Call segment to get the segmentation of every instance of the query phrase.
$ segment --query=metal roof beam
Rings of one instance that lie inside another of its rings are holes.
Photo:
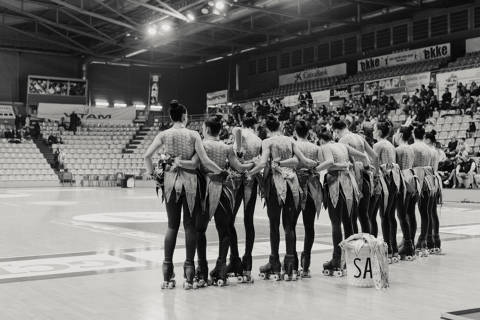
[[[117,10],[107,4],[102,1],[104,0],[92,0],[99,4],[103,7],[114,13],[118,16],[122,18],[138,28],[139,27],[139,23],[135,22],[134,20]]]
[[[125,0],[127,1],[135,4],[139,6],[144,7],[151,10],[165,14],[185,21],[189,20],[182,14],[176,10],[173,11],[161,8],[158,7],[150,4],[141,2],[137,0]],[[59,0],[55,0],[53,1],[57,1]]]

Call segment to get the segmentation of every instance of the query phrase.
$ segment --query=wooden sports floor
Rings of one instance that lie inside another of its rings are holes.
[[[348,286],[347,279],[322,276],[322,264],[331,256],[331,237],[328,217],[324,211],[316,222],[316,236],[312,258],[312,278],[294,282],[261,281],[257,276],[258,267],[267,261],[269,252],[268,223],[263,203],[258,202],[255,214],[256,238],[254,253],[255,284],[237,284],[233,282],[223,288],[213,287],[192,291],[183,291],[181,275],[184,256],[183,235],[180,231],[174,259],[178,285],[175,290],[161,290],[162,276],[161,271],[163,236],[166,226],[166,216],[164,207],[152,188],[121,189],[55,188],[8,189],[2,188],[0,195],[0,320],[87,320],[236,319],[269,319],[273,320],[314,319],[439,319],[442,312],[480,307],[480,205],[455,203],[446,203],[441,210],[441,233],[444,255],[418,259],[412,262],[401,262],[390,267],[390,288],[382,291]],[[217,252],[217,234],[212,222],[208,230],[208,257],[212,269]],[[297,250],[302,251],[303,231],[300,217],[297,232],[298,241]],[[239,240],[244,239],[242,215],[236,218]]]

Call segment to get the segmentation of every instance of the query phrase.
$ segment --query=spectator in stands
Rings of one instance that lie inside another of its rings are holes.
[[[480,88],[478,86],[475,81],[472,81],[470,88],[470,92],[471,96],[479,96],[480,92]]]
[[[60,170],[64,168],[65,155],[61,149],[59,148],[57,148],[54,154],[54,165],[56,170]]]
[[[476,131],[476,126],[475,122],[471,121],[469,125],[469,128],[467,130],[467,137],[469,138],[473,137]]]
[[[468,155],[465,151],[459,158],[459,160],[457,164],[456,171],[457,187],[462,188],[472,188],[474,181],[474,176],[477,170],[476,168],[476,164],[474,159],[468,157]]]
[[[313,98],[310,92],[311,91],[307,91],[305,95],[305,98],[308,104],[308,107],[311,108],[313,107]]]
[[[397,102],[394,98],[393,96],[390,96],[388,103],[388,107],[387,110],[395,110],[399,108],[399,106]]]
[[[70,126],[69,130],[74,132],[75,135],[78,127],[81,125],[81,121],[78,115],[73,111],[70,115]]]
[[[451,92],[450,92],[448,87],[446,87],[445,90],[444,94],[442,96],[442,109],[449,109],[451,106],[452,101],[452,97]]]
[[[422,84],[421,87],[419,95],[420,99],[422,99],[422,100],[427,98],[428,92],[426,89],[424,84]]]
[[[301,107],[305,106],[306,104],[306,100],[305,95],[301,92],[300,91],[298,98],[299,103]]]
[[[27,128],[28,126],[28,128],[30,127],[31,117],[32,116],[28,115],[25,117],[25,123],[24,127]]]

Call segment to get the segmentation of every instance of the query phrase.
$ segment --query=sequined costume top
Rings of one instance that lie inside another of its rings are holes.
[[[384,209],[386,209],[388,202],[388,198],[390,190],[392,190],[387,187],[393,183],[397,193],[401,190],[401,182],[400,169],[396,161],[396,152],[395,148],[392,143],[385,139],[381,139],[381,140],[374,144],[373,148],[377,155],[379,172],[378,181],[377,185],[383,195],[383,201]]]
[[[433,180],[426,177],[433,176],[433,171],[431,166],[432,162],[432,154],[429,147],[422,141],[417,141],[411,145],[414,152],[414,158],[413,169],[419,181],[419,194],[422,190],[426,190],[428,193],[432,192],[433,185],[432,184]]]
[[[274,166],[273,162],[265,168],[264,174],[265,184],[264,188],[266,197],[269,197],[270,192],[269,188],[274,187],[280,204],[285,204],[287,193],[287,186],[290,187],[294,201],[295,208],[299,208],[301,191],[296,173],[293,169],[284,167]],[[289,159],[293,157],[293,145],[294,141],[292,138],[281,135],[278,135],[264,140],[262,144],[270,149],[270,160],[280,161]]]
[[[344,196],[349,214],[352,212],[354,202],[359,200],[359,189],[352,171],[347,169],[342,171],[329,171],[325,178],[325,191],[333,206],[336,208],[342,192]],[[333,157],[335,164],[343,164],[349,162],[349,153],[347,147],[341,143],[335,143],[331,142],[323,146],[329,148]],[[327,198],[328,197],[324,197],[324,203]]]
[[[262,141],[252,130],[246,129],[242,129],[241,148],[243,152],[243,157],[242,157],[244,161],[249,161],[253,159],[259,155],[261,151]]]
[[[404,200],[407,193],[415,193],[417,190],[415,177],[413,172],[414,154],[413,148],[407,144],[402,144],[396,148],[396,156],[397,162],[401,170],[402,179],[403,183],[403,194]]]
[[[373,179],[373,173],[368,169],[366,169],[369,163],[364,159],[353,156],[354,164],[354,175],[358,186],[360,191],[364,190],[364,183],[367,184],[370,193],[372,193],[374,184]],[[365,145],[365,139],[359,135],[354,133],[348,132],[343,137],[339,139],[339,143],[342,143],[349,146],[358,151],[364,153],[366,152]],[[364,196],[360,193],[360,198]]]
[[[227,181],[227,176],[223,174],[223,175],[208,173],[206,175],[206,191],[205,198],[208,202],[208,209],[210,218],[214,215],[216,210],[219,205],[224,206],[225,212],[230,212],[234,205],[234,197],[232,183]],[[222,169],[227,169],[229,156],[234,153],[231,145],[228,145],[218,140],[210,140],[204,139],[203,143],[207,156]],[[229,203],[221,203],[220,199],[223,191],[227,197]]]
[[[197,174],[193,171],[176,168],[165,172],[164,185],[164,195],[167,202],[172,195],[175,189],[176,199],[179,199],[184,190],[190,212],[194,212],[193,211],[197,194]],[[199,134],[192,130],[184,128],[171,128],[159,133],[159,137],[162,143],[164,153],[174,158],[179,157],[183,160],[191,160],[195,153],[195,135]]]
[[[319,173],[314,168],[310,169],[299,166],[296,171],[300,186],[303,192],[301,200],[301,206],[304,210],[308,195],[314,201],[317,215],[320,213],[323,196]],[[321,149],[316,145],[306,140],[295,141],[296,146],[303,154],[307,158],[311,160],[323,162],[325,158]]]

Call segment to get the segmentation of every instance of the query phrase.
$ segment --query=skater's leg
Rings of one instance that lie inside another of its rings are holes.
[[[222,193],[221,199],[214,216],[215,218],[215,223],[219,238],[219,252],[218,259],[222,262],[226,263],[226,259],[228,251],[230,244],[230,237],[229,230],[231,223],[232,217],[232,213],[228,209],[228,200],[224,194]]]
[[[397,229],[397,223],[395,215],[395,204],[397,200],[397,195],[396,190],[392,190],[395,192],[393,192],[392,201],[389,209],[389,213],[388,218],[389,216],[390,234],[390,239],[392,247],[393,253],[394,255],[398,253],[398,246],[396,237]]]
[[[229,227],[230,236],[230,240],[231,256],[234,257],[239,257],[238,242],[237,233],[235,227],[235,219],[243,198],[243,188],[244,190],[243,183],[242,185],[239,189],[236,194],[235,201],[235,205],[233,209],[233,218]]]
[[[354,233],[358,233],[358,226],[357,219],[359,216],[359,214],[360,202],[364,199],[362,198],[359,202],[359,203],[355,203],[355,204],[352,210],[350,218],[351,218],[351,223],[352,229]]]
[[[302,213],[303,219],[304,228],[305,228],[304,244],[303,253],[310,253],[314,242],[315,232],[314,224],[315,218],[316,213],[315,204],[313,200],[309,194],[306,203],[305,208]]]
[[[183,197],[183,223],[185,234],[186,260],[187,262],[191,261],[193,265],[193,263],[197,246],[197,235],[198,235],[196,226],[199,216],[202,216],[202,213],[200,201],[198,197],[197,198],[194,208],[190,213],[187,202],[185,197]],[[203,250],[204,256],[199,255],[199,260],[206,260],[206,240],[205,242],[205,247]],[[203,236],[205,233],[208,222],[208,217],[205,222],[203,222],[204,227]]]
[[[438,195],[436,195],[433,200],[432,209],[432,215],[431,219],[433,238],[438,237],[439,233],[439,225],[438,208],[438,204],[437,206],[438,200]]]
[[[207,261],[206,250],[207,243],[206,236],[206,232],[210,218],[208,212],[208,208],[203,213],[200,204],[198,205],[199,209],[198,213],[195,217],[196,242],[197,252],[197,256],[199,261]],[[197,206],[194,207],[197,208]]]
[[[254,218],[254,214],[257,197],[257,183],[255,182],[252,188],[252,191],[250,199],[249,198],[248,203],[244,204],[245,208],[244,209],[244,222],[246,238],[245,249],[245,256],[251,256],[253,248],[255,237]]]
[[[376,194],[371,197],[370,205],[369,206],[368,213],[370,225],[370,233],[377,238],[378,234],[377,213],[379,209],[380,197],[381,196]]]
[[[341,227],[342,215],[341,200],[337,203],[337,207],[334,207],[329,197],[327,201],[327,205],[329,216],[332,226],[332,239],[333,251],[332,258],[340,260],[341,256],[341,250],[339,246],[338,246],[343,239]]]
[[[350,216],[351,214],[348,210],[344,196],[340,193],[339,200],[339,201],[337,205],[337,209],[341,215],[342,217],[342,224],[343,228],[344,236],[345,239],[353,235],[353,229],[351,222]]]
[[[370,233],[371,231],[370,221],[368,213],[370,204],[371,196],[370,188],[368,179],[364,179],[363,186],[363,191],[362,189],[363,196],[359,203],[358,210],[358,218],[360,222],[362,233]],[[355,230],[353,232],[357,233]]]
[[[281,213],[281,207],[279,203],[277,195],[275,190],[271,190],[267,202],[267,213],[269,220],[270,235],[271,255],[277,257],[278,257],[279,251],[280,234],[279,230]]]
[[[177,202],[174,194],[166,204],[166,208],[168,220],[168,227],[165,235],[164,242],[164,259],[168,262],[172,262],[173,255],[176,244],[176,241],[181,219],[181,211],[182,207],[180,202]]]
[[[429,218],[430,214],[429,209],[429,199],[428,192],[424,191],[423,192],[419,202],[419,208],[421,220],[421,231],[418,239],[418,243],[420,243],[427,240],[426,239],[427,234],[429,227]]]
[[[295,207],[293,197],[290,188],[287,188],[287,194],[284,206],[283,207],[282,218],[282,222],[285,234],[286,250],[286,255],[292,255],[296,254],[296,233],[295,228],[298,215],[298,211]]]
[[[412,193],[411,195],[410,193],[410,200],[407,204],[407,213],[406,211],[407,216],[407,220],[410,228],[410,234],[411,232],[410,240],[415,242],[415,238],[417,229],[417,221],[415,213],[415,210],[418,197],[417,195]]]
[[[411,233],[410,228],[407,217],[407,212],[408,204],[411,200],[410,194],[408,192],[407,194],[404,201],[403,195],[399,195],[397,198],[396,204],[397,208],[397,215],[400,223],[401,231],[402,229],[403,239],[406,241],[410,240]]]

